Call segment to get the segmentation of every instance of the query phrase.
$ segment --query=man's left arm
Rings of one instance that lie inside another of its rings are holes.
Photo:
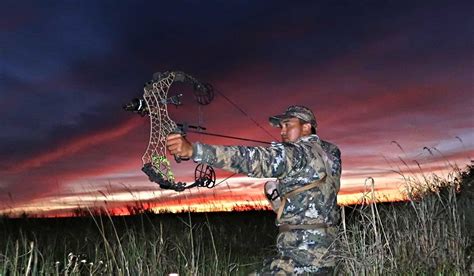
[[[282,178],[292,174],[296,175],[311,162],[311,166],[322,179],[326,170],[322,156],[315,156],[311,149],[311,144],[299,143],[275,143],[268,147],[225,146],[204,144],[199,142],[192,144],[184,137],[178,134],[171,134],[168,138],[167,143],[167,147],[170,153],[183,158],[192,158],[195,162],[204,163],[214,167],[238,173],[244,173],[251,177]]]
[[[279,144],[275,144],[270,147],[223,146],[210,145],[199,143],[194,143],[192,159],[196,162],[205,163],[211,166],[238,173],[244,173],[252,177],[274,177],[281,178],[304,167],[306,162],[305,158],[297,158],[305,155],[301,146],[291,143]]]

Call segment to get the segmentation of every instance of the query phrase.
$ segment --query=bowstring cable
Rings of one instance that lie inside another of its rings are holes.
[[[250,120],[258,127],[270,137],[274,140],[272,141],[277,141],[278,139],[274,136],[260,124],[251,116],[241,108],[233,101],[228,97],[218,90],[214,90],[220,95],[227,101],[244,115]],[[204,112],[201,106],[201,105],[198,104],[198,126],[202,126],[204,122],[203,114]],[[238,173],[234,173],[215,184],[214,187],[215,187],[222,183],[226,181],[237,174]],[[200,137],[204,132],[200,131],[196,131]],[[230,191],[230,187],[228,186],[228,187]]]
[[[215,187],[227,180],[234,176],[238,174],[239,173],[232,173],[232,174],[220,181],[216,184],[213,186]],[[232,191],[231,190],[228,184],[227,183],[228,190]]]
[[[262,126],[247,113],[229,98],[222,93],[218,90],[214,90],[220,95],[238,110],[247,117],[257,126],[262,130],[269,136],[274,140],[272,141],[277,141],[279,140],[275,137],[267,130]]]
[[[214,90],[233,106],[243,114],[262,130],[275,141],[279,140],[275,137],[252,117],[241,108],[234,102],[233,101],[218,90]],[[215,187],[224,182],[226,182],[227,184],[228,189],[232,192],[228,184],[226,181],[234,176],[238,174],[239,173],[234,173],[215,184],[214,187]],[[202,119],[203,118],[199,117],[199,122],[198,126],[202,126]],[[201,106],[199,106],[199,111],[201,111]],[[202,115],[201,112],[200,115]]]

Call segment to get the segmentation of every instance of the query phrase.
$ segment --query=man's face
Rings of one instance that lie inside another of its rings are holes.
[[[294,117],[292,118],[282,120],[280,124],[281,130],[281,134],[282,142],[295,142],[300,138],[311,134],[311,125],[308,123],[301,123],[299,119]]]

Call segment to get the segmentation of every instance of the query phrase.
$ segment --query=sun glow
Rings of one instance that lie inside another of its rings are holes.
[[[119,187],[111,188],[110,182],[103,182],[107,177],[102,177],[96,181],[89,178],[90,184],[86,186],[82,180],[71,181],[62,187],[69,187],[60,193],[39,198],[25,202],[16,202],[11,198],[0,211],[0,214],[8,216],[19,216],[23,215],[52,217],[82,215],[90,213],[103,213],[105,209],[111,215],[126,215],[146,211],[158,213],[239,211],[254,210],[270,210],[270,207],[263,193],[263,185],[269,179],[259,179],[242,176],[236,176],[226,180],[223,184],[213,189],[198,189],[180,193],[162,190],[152,183],[142,181],[144,176],[131,174],[128,187],[121,183]],[[407,200],[406,191],[415,190],[420,187],[436,183],[433,179],[445,179],[451,182],[456,175],[453,167],[441,166],[432,166],[427,169],[428,173],[422,171],[390,172],[375,174],[373,178],[369,176],[364,178],[352,171],[345,171],[341,180],[341,189],[337,198],[339,205],[348,205],[371,202],[390,202]],[[109,175],[112,180],[114,175]]]

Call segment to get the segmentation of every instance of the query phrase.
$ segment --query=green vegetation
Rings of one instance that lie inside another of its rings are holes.
[[[164,275],[177,272],[181,275],[244,275],[259,267],[264,258],[275,254],[274,243],[277,232],[274,222],[274,214],[267,211],[216,213],[153,214],[144,210],[136,210],[136,215],[127,217],[97,216],[52,219],[44,218],[0,218],[0,275],[46,274],[51,275]],[[422,183],[407,178],[411,201],[395,203],[370,203],[342,208],[343,217],[338,245],[339,264],[337,273],[357,275],[382,275],[393,274],[416,275],[461,275],[473,273],[473,234],[471,230],[473,226],[474,169],[471,165],[466,171],[455,171],[449,181],[436,178],[423,178]]]

